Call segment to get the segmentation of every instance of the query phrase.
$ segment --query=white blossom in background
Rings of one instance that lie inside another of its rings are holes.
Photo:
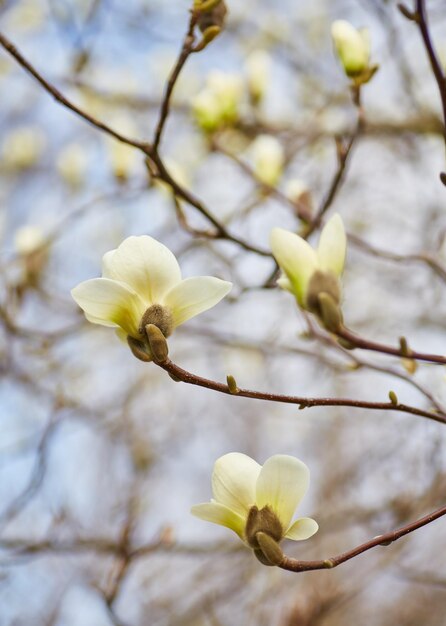
[[[30,126],[16,128],[7,134],[4,138],[1,148],[1,164],[9,169],[18,170],[24,170],[32,167],[37,164],[45,149],[46,145],[46,141],[45,136],[39,128]]]
[[[341,294],[340,278],[344,269],[346,254],[346,235],[341,217],[336,213],[326,224],[322,230],[317,249],[313,249],[306,240],[294,233],[280,228],[274,228],[271,233],[270,242],[273,254],[282,271],[282,275],[277,282],[279,286],[293,294],[302,308],[319,313],[318,296],[322,293],[328,294],[336,304],[340,304]]]
[[[258,102],[263,99],[271,80],[271,56],[264,50],[255,50],[247,57],[245,64],[245,71],[246,71],[248,87],[250,95],[254,102]]]
[[[73,188],[77,188],[81,186],[85,178],[88,162],[88,153],[80,143],[72,143],[63,148],[57,157],[56,164],[57,170],[64,181],[67,185]]]
[[[117,249],[108,252],[104,255],[102,263],[102,277],[88,280],[79,284],[71,292],[72,296],[90,322],[116,328],[119,337],[125,341],[129,337],[139,341],[143,340],[145,326],[152,323],[159,328],[166,338],[176,327],[217,304],[231,289],[232,283],[213,277],[205,276],[182,279],[180,267],[173,253],[165,246],[151,237],[143,235],[127,237]]]
[[[293,520],[297,508],[308,490],[310,477],[309,469],[303,462],[294,457],[286,455],[273,455],[262,466],[245,454],[233,452],[220,457],[215,463],[212,476],[212,487],[213,499],[209,502],[193,506],[191,512],[195,517],[224,526],[234,531],[247,545],[255,550],[259,549],[257,533],[264,533],[278,543],[285,538],[297,541],[308,539],[318,531],[318,525],[313,519],[305,517]]]
[[[369,67],[371,49],[370,36],[368,29],[357,29],[348,22],[344,20],[337,20],[332,25],[331,32],[335,49],[345,72],[347,76],[354,77],[364,73]]]
[[[218,71],[214,71],[209,74],[204,88],[192,99],[192,111],[198,125],[205,131],[211,132],[221,127],[233,125],[238,120],[240,112],[240,108],[243,97],[243,81],[240,75],[232,74],[228,74]]]
[[[285,162],[285,156],[282,144],[274,137],[267,135],[259,135],[252,143],[249,149],[253,164],[253,170],[257,179],[261,182],[270,186],[276,186],[282,175]]]
[[[26,225],[18,228],[14,235],[14,245],[17,252],[20,256],[27,256],[41,249],[46,244],[46,238],[42,230],[38,226]]]

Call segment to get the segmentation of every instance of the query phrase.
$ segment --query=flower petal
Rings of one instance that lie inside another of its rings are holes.
[[[143,299],[147,307],[151,304],[163,304],[164,295],[175,285],[181,281],[181,272],[177,260],[171,251],[165,246],[151,237],[147,236],[131,236],[124,240],[117,249],[106,253],[103,258],[103,266],[104,276],[127,284]]]
[[[288,530],[285,535],[286,538],[296,541],[308,539],[312,536],[318,531],[319,527],[316,521],[311,518],[299,518],[292,524]]]
[[[145,309],[145,305],[137,294],[125,284],[105,278],[96,278],[81,283],[70,292],[72,296],[91,322],[107,326],[114,325],[121,327],[128,335],[138,337],[138,326]]]
[[[171,308],[173,316],[174,325],[177,326],[214,306],[229,292],[232,287],[232,283],[213,277],[204,276],[185,279],[175,286],[165,295],[163,303]]]
[[[334,272],[337,276],[341,276],[344,269],[346,253],[346,247],[347,243],[342,218],[336,213],[326,224],[322,230],[319,242],[317,254],[320,268],[324,271],[330,270]]]
[[[229,508],[217,502],[211,502],[195,505],[191,509],[191,514],[203,520],[218,524],[229,528],[238,534],[243,541],[244,534],[245,520],[239,515]]]
[[[254,460],[245,454],[237,453],[229,453],[219,458],[215,463],[212,478],[212,488],[214,497],[217,502],[224,505],[245,519],[251,506],[255,505],[255,497],[256,483],[262,467]]]
[[[270,239],[270,243],[273,254],[280,267],[285,273],[292,285],[295,294],[300,305],[304,305],[307,287],[311,276],[317,268],[317,255],[310,245],[303,239],[297,235],[289,231],[279,228],[274,228],[271,233]]]
[[[269,458],[262,467],[256,486],[256,503],[259,509],[269,504],[281,522],[284,529],[287,529],[298,505],[307,491],[309,483],[309,471],[307,466],[297,458],[286,455],[276,455]]]

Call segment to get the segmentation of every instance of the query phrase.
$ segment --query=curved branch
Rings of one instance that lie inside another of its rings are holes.
[[[439,412],[426,411],[405,404],[388,402],[372,402],[343,398],[321,398],[293,396],[242,389],[231,390],[228,385],[198,376],[187,371],[167,359],[166,361],[155,363],[169,373],[174,380],[198,386],[224,394],[267,401],[298,405],[302,409],[318,406],[342,406],[375,410],[403,412],[427,418],[440,423],[446,424],[446,414]]]
[[[441,355],[417,352],[410,349],[406,351],[402,348],[395,348],[386,344],[383,344],[363,338],[344,327],[336,333],[340,338],[344,339],[355,347],[371,351],[378,352],[398,357],[444,365],[446,364],[446,356]]]
[[[348,551],[336,556],[321,560],[309,561],[302,561],[285,556],[279,567],[286,570],[294,572],[299,572],[324,569],[331,569],[377,546],[387,546],[404,536],[438,519],[446,514],[446,504],[435,511],[421,518],[398,529],[378,536]]]

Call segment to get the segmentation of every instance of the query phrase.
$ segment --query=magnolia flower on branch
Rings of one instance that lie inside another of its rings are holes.
[[[332,24],[331,31],[334,46],[345,73],[357,86],[366,83],[371,79],[379,67],[376,65],[370,65],[371,46],[369,30],[365,28],[357,29],[348,22],[344,20],[337,20]]]
[[[326,224],[322,230],[318,246],[316,250],[304,239],[296,234],[281,228],[274,228],[271,233],[270,241],[273,254],[282,271],[282,277],[277,281],[280,287],[292,293],[301,307],[317,315],[323,322],[327,329],[335,331],[342,322],[340,307],[341,297],[341,287],[340,278],[344,269],[346,253],[346,235],[341,217],[336,213]]]
[[[317,532],[319,526],[312,518],[300,518],[292,521],[296,509],[305,495],[309,485],[309,471],[307,466],[297,458],[286,455],[273,455],[262,466],[245,454],[237,453],[230,453],[221,457],[215,462],[212,478],[213,499],[208,503],[199,504],[192,507],[191,513],[197,517],[230,528],[252,549],[259,560],[266,565],[277,565],[284,557],[278,543],[285,538],[297,541],[307,539]]]
[[[134,354],[143,360],[149,361],[153,358],[146,334],[147,326],[152,325],[159,329],[164,337],[170,336],[174,329],[188,320],[214,306],[230,291],[232,284],[214,277],[205,276],[182,279],[180,267],[173,253],[165,246],[149,236],[131,236],[124,240],[118,248],[105,254],[102,263],[102,277],[88,280],[79,284],[71,292],[73,298],[83,311],[90,322],[116,328],[118,336],[128,342]]]

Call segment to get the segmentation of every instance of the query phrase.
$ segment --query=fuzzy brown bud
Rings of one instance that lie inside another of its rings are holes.
[[[260,547],[257,538],[257,534],[260,532],[268,535],[277,542],[281,540],[283,536],[283,529],[280,521],[270,507],[268,505],[259,510],[257,506],[252,506],[249,512],[245,529],[245,533],[248,543],[252,548],[257,549]]]
[[[270,565],[278,566],[283,561],[284,555],[277,541],[267,534],[263,532],[258,532],[256,536],[257,541],[263,554],[266,558]]]
[[[166,339],[164,335],[158,327],[153,324],[147,324],[145,328],[146,333],[151,351],[153,356],[153,360],[158,363],[162,363],[166,361],[168,357],[168,347]]]

